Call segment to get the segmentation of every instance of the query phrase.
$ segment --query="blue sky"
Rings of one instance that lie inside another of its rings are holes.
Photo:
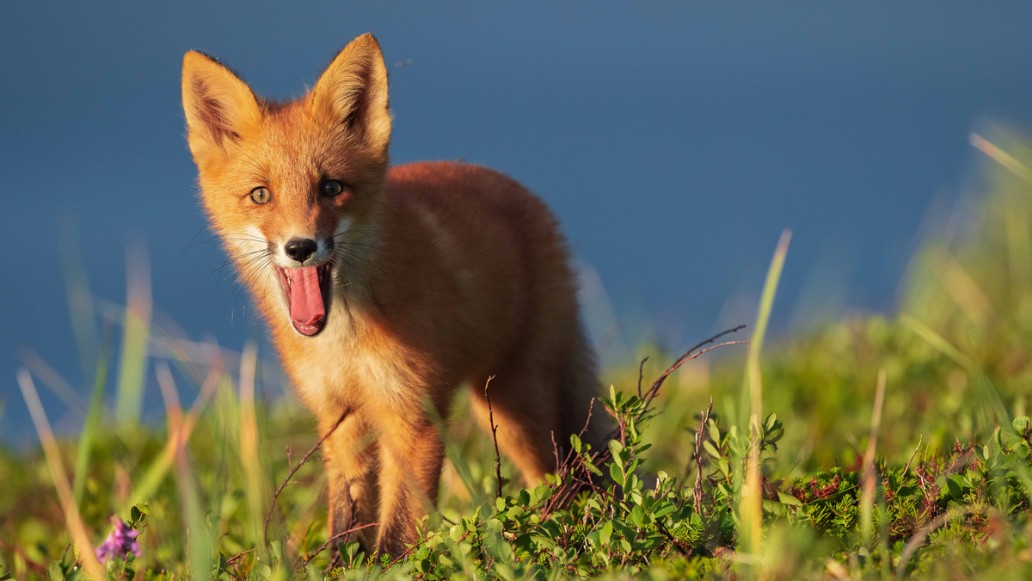
[[[232,349],[263,332],[225,270],[221,250],[210,238],[196,199],[195,172],[184,143],[178,71],[184,50],[201,49],[231,65],[261,94],[280,99],[300,95],[345,42],[365,31],[378,35],[391,70],[395,162],[459,158],[504,170],[546,199],[559,216],[578,261],[596,272],[622,323],[629,329],[650,325],[673,349],[727,324],[747,320],[779,231],[792,227],[794,236],[777,310],[784,326],[799,314],[892,309],[902,274],[932,204],[947,206],[977,184],[977,157],[967,137],[996,123],[1032,131],[1032,4],[1024,2],[793,3],[793,11],[770,3],[486,3],[56,2],[4,2],[0,10],[0,164],[5,205],[0,214],[0,264],[8,279],[0,288],[0,438],[19,438],[29,424],[13,378],[22,348],[37,351],[76,387],[81,385],[63,281],[61,241],[71,239],[95,295],[113,303],[124,302],[126,246],[143,246],[149,251],[156,308],[195,337],[213,336]],[[76,413],[48,397],[48,412],[73,425]]]

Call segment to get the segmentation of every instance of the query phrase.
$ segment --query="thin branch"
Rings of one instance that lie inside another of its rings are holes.
[[[639,373],[637,385],[637,393],[639,398],[643,397],[642,389],[644,370],[644,365],[648,360],[648,356],[642,358],[639,365]]]
[[[904,476],[908,473],[912,463],[919,451],[923,442],[923,434],[919,434],[919,441],[908,461],[903,471]]]
[[[900,557],[896,570],[897,576],[902,577],[906,570],[907,563],[911,557],[920,547],[931,533],[948,523],[951,518],[965,518],[979,511],[975,507],[969,506],[960,509],[955,512],[946,512],[940,515],[918,530],[915,533],[905,545]]]
[[[662,374],[655,380],[646,395],[649,403],[657,395],[659,389],[667,378],[684,364],[714,349],[730,345],[748,344],[748,341],[731,341],[715,344],[703,349],[703,347],[716,342],[717,339],[743,329],[747,326],[743,324],[717,334],[704,341],[700,342],[689,349],[679,358]]]
[[[257,548],[252,548],[240,552],[232,557],[226,560],[226,566],[233,563],[247,554],[254,552]]]
[[[494,423],[493,414],[493,409],[489,393],[490,382],[494,379],[493,375],[488,377],[485,383],[484,391],[489,413],[489,423],[495,451],[495,464],[497,495],[499,498],[503,496],[503,482],[501,474],[501,465],[500,454],[497,436],[497,432],[498,426]]]
[[[378,522],[373,522],[353,527],[332,536],[305,559],[303,566],[307,566],[313,559],[333,543],[343,537],[355,532],[378,525]]]
[[[542,513],[542,519],[546,518],[555,510],[567,505],[576,495],[587,486],[594,487],[590,473],[585,466],[585,459],[580,455],[574,455],[571,450],[559,471],[560,481]],[[715,343],[720,338],[743,329],[746,325],[740,325],[719,333],[691,347],[657,378],[641,396],[645,404],[637,420],[652,412],[652,403],[657,396],[665,380],[675,371],[685,364],[715,349],[732,345],[748,344],[748,341],[729,341]],[[598,450],[594,450],[589,459],[596,466],[611,461],[611,452],[607,446]],[[618,419],[618,427],[610,432],[606,439],[610,440],[620,438],[625,425]],[[614,414],[614,410],[606,409],[610,414]]]
[[[299,463],[292,467],[290,471],[274,493],[271,499],[270,504],[264,519],[263,530],[263,539],[265,544],[268,545],[268,529],[272,516],[273,511],[277,503],[278,498],[289,482],[300,468],[307,463],[310,458],[335,431],[344,420],[350,414],[350,409],[346,409],[341,415],[334,425],[302,458]]]
[[[383,570],[386,570],[391,568],[411,555],[415,550],[421,546],[426,539],[425,538],[415,543],[393,559]],[[465,531],[455,543],[461,543],[467,539],[470,531]]]
[[[555,436],[554,430],[550,430],[550,434],[556,466],[556,473],[561,479],[562,474],[562,470],[564,467],[564,463],[560,459],[560,454],[558,445]]]

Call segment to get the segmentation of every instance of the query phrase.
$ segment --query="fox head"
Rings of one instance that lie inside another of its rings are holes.
[[[287,103],[276,103],[257,97],[237,75],[214,59],[199,52],[187,52],[183,61],[182,92],[190,150],[197,166],[202,202],[214,230],[219,234],[244,283],[248,284],[270,318],[279,307],[298,333],[309,337],[318,334],[326,323],[333,287],[358,273],[345,271],[362,268],[376,244],[377,218],[386,175],[391,126],[386,70],[381,50],[374,37],[366,33],[351,42],[337,55],[307,95]]]

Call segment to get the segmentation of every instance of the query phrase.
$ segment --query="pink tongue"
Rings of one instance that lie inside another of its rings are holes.
[[[286,273],[289,278],[288,293],[289,307],[291,319],[297,325],[310,326],[319,323],[325,316],[325,307],[318,274],[318,266],[305,267],[288,269]]]

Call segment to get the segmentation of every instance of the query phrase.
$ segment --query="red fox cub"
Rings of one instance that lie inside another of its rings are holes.
[[[598,385],[593,356],[579,321],[575,284],[565,243],[546,205],[516,182],[487,168],[452,162],[429,162],[387,167],[391,126],[386,69],[378,42],[367,33],[342,49],[306,96],[283,104],[257,97],[243,81],[216,60],[193,50],[184,56],[182,90],[189,146],[198,170],[202,202],[211,223],[270,328],[279,356],[302,402],[317,416],[322,435],[332,431],[322,449],[329,486],[329,524],[331,535],[365,523],[379,523],[357,534],[364,550],[397,555],[417,539],[417,521],[435,507],[444,449],[435,418],[445,417],[458,387],[468,384],[479,423],[488,424],[484,388],[488,378],[499,446],[532,484],[555,467],[552,436],[561,444],[584,427]],[[597,448],[607,430],[600,412],[594,414],[584,438]]]

